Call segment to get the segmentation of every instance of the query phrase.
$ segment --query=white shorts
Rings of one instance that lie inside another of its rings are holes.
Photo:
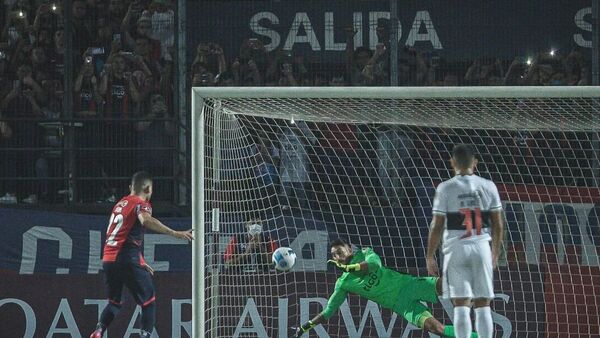
[[[491,248],[489,241],[480,241],[463,244],[457,244],[453,246],[449,253],[444,256],[443,269],[443,298],[485,298],[494,299],[493,282],[493,272]]]

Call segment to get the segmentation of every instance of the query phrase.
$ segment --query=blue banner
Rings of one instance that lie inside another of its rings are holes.
[[[58,274],[88,273],[97,274],[101,267],[101,253],[108,224],[108,216],[82,215],[40,211],[9,209],[0,209],[0,218],[3,230],[3,244],[0,248],[0,269],[17,271],[21,274],[47,273]],[[158,266],[160,271],[169,271],[174,272],[191,270],[191,246],[184,241],[178,240],[166,235],[146,234],[144,251],[152,263]],[[191,218],[164,218],[163,222],[173,228],[179,230],[191,228]]]

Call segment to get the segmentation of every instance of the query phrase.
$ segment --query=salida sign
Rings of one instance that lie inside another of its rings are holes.
[[[515,0],[496,2],[466,1],[457,4],[442,0],[422,2],[398,2],[398,23],[397,38],[400,46],[414,46],[420,49],[435,51],[447,59],[473,59],[479,57],[515,57],[531,51],[558,49],[565,53],[575,46],[591,48],[592,13],[588,1],[576,0],[565,3],[557,0],[549,1],[519,1]],[[373,50],[379,41],[376,32],[379,23],[389,27],[390,9],[388,1],[332,0],[328,1],[293,1],[271,2],[237,1],[202,1],[189,3],[187,11],[188,33],[188,45],[195,46],[200,42],[213,42],[223,46],[228,57],[235,58],[243,41],[249,38],[259,38],[269,51],[278,49],[289,50],[330,61],[343,61],[346,44],[346,28],[353,27],[356,32],[353,42],[355,47],[366,46]],[[195,48],[188,48],[190,54],[195,52]]]

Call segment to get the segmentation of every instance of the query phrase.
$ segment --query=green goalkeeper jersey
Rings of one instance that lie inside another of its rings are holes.
[[[375,302],[381,306],[392,310],[400,314],[404,313],[398,311],[401,303],[399,297],[401,291],[414,281],[415,277],[392,270],[383,266],[380,257],[370,248],[364,248],[354,253],[352,260],[349,264],[354,264],[366,261],[368,265],[368,273],[362,272],[346,272],[341,275],[336,282],[334,291],[329,299],[326,307],[321,314],[327,321],[339,308],[346,298],[348,293],[356,294]],[[434,286],[433,294],[426,298],[436,297]]]

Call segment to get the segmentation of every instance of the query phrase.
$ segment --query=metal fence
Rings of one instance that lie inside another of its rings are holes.
[[[569,85],[598,84],[600,58],[598,52],[598,0],[558,1],[449,2],[436,0],[416,2],[354,0],[216,1],[133,0],[5,1],[0,10],[3,29],[0,44],[0,203],[84,204],[99,201],[109,202],[126,192],[128,176],[136,169],[147,169],[157,178],[159,192],[154,198],[185,206],[189,204],[189,88],[193,86],[340,86]]]

